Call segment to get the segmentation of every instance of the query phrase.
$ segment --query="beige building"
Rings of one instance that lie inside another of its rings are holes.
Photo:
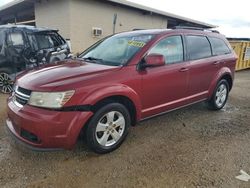
[[[32,0],[16,0],[0,8],[0,23],[3,24],[10,23],[35,25],[39,27],[46,27],[58,29],[63,37],[70,40],[73,53],[80,52],[103,37],[119,32],[128,31],[135,29],[164,28],[180,25],[208,28],[215,27],[209,24],[186,18],[140,5],[123,0]]]

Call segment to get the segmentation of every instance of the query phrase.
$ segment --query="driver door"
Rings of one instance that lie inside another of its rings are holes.
[[[185,103],[185,97],[187,97],[187,92],[189,67],[188,63],[184,61],[184,54],[183,41],[182,36],[178,35],[179,36],[170,36],[163,39],[158,42],[147,54],[152,54],[154,53],[163,55],[165,58],[165,65],[157,67],[148,67],[143,71],[142,80],[142,89],[143,93],[142,98],[142,118],[145,118],[181,106]]]

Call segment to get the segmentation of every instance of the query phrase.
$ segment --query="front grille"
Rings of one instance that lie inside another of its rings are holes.
[[[31,91],[17,86],[14,92],[13,100],[15,104],[16,104],[21,107],[27,104],[31,94]]]
[[[31,95],[31,91],[23,88],[22,87],[18,87],[18,91],[26,95],[30,95],[29,96]]]

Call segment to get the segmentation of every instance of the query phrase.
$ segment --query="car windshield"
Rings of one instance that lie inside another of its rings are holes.
[[[33,47],[33,48],[37,50],[46,49],[57,47],[65,43],[63,39],[55,32],[36,32],[38,33],[33,33],[28,35],[29,39],[30,40]]]
[[[145,34],[135,35],[125,35],[119,34],[121,35],[115,35],[107,38],[99,42],[98,42],[88,49],[82,53],[79,57],[85,59],[85,60],[90,62],[108,65],[115,66],[117,66],[125,64],[141,49],[152,39],[154,35]]]

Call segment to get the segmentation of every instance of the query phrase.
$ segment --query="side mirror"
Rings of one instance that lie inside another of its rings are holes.
[[[165,65],[165,57],[163,55],[159,54],[149,54],[151,55],[147,55],[145,58],[146,65],[145,63],[144,67],[152,67],[161,66]]]

